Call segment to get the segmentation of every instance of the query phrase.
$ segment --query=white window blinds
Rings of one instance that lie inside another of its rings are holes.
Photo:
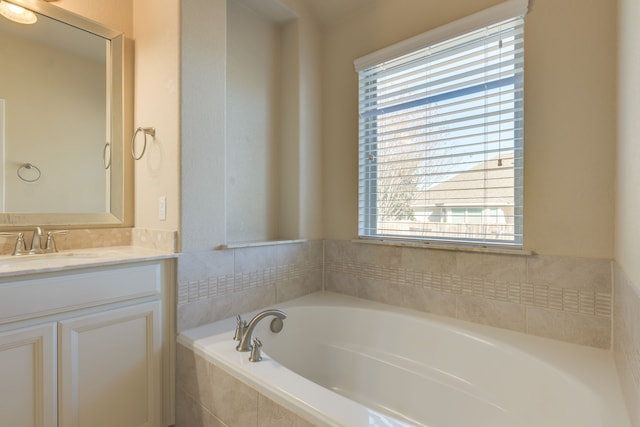
[[[356,61],[359,77],[359,235],[363,237],[431,240],[485,246],[522,247],[523,163],[523,18],[515,17],[478,28],[382,61],[371,64],[375,54]]]

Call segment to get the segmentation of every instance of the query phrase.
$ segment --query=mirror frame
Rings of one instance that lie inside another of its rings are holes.
[[[16,213],[12,212],[0,213],[0,228],[23,228],[33,226],[62,226],[66,228],[107,227],[131,227],[133,223],[133,189],[131,183],[133,164],[131,157],[125,155],[127,146],[124,129],[132,129],[133,93],[132,87],[133,77],[133,41],[124,38],[124,34],[77,14],[49,4],[42,0],[4,0],[66,24],[110,40],[109,54],[107,60],[108,68],[107,72],[108,76],[107,83],[110,96],[107,101],[111,132],[111,170],[109,187],[110,191],[110,212],[97,213]]]

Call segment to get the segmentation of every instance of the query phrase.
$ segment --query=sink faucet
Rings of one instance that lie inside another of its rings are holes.
[[[274,316],[279,319],[287,319],[287,314],[280,310],[274,309],[269,309],[259,313],[253,317],[246,327],[242,327],[241,335],[239,338],[239,343],[236,347],[236,351],[244,352],[251,351],[253,347],[251,343],[252,339],[253,331],[259,322],[266,317],[270,316]],[[241,321],[238,315],[238,321],[241,322]]]
[[[67,230],[55,231],[50,231],[46,233],[47,238],[44,249],[42,246],[42,238],[45,234],[44,230],[38,226],[34,230],[30,248],[31,249],[27,250],[23,232],[0,232],[0,236],[12,236],[16,237],[14,248],[12,255],[17,256],[50,253],[58,252],[57,250],[54,238],[54,234],[66,234]]]
[[[29,254],[41,254],[45,252],[42,247],[42,243],[41,239],[44,235],[44,232],[42,228],[38,226],[34,230],[30,249]]]

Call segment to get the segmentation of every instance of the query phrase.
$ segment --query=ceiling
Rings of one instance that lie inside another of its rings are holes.
[[[307,3],[309,7],[322,23],[327,23],[338,19],[342,16],[348,15],[354,11],[376,0],[301,0],[306,3]]]
[[[298,0],[307,5],[310,10],[318,19],[323,24],[329,23],[351,14],[358,9],[377,0]],[[274,22],[285,22],[296,17],[282,2],[275,0],[237,0],[249,8],[257,12],[261,15]],[[56,0],[47,0],[51,2]]]

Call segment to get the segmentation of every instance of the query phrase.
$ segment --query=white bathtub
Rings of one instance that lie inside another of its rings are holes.
[[[182,332],[177,341],[218,365],[278,403],[321,426],[525,427],[630,427],[616,374],[612,354],[608,351],[563,343],[513,332],[426,314],[330,293],[317,293],[276,306],[288,314],[283,331],[276,335],[268,329],[270,318],[264,319],[253,334],[263,342],[263,362],[248,363],[248,353],[237,353],[232,338],[236,319],[229,319]],[[247,321],[254,312],[243,316]]]

